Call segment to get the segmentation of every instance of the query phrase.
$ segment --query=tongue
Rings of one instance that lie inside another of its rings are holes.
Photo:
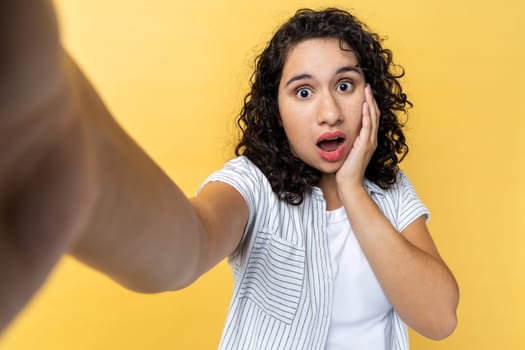
[[[321,141],[318,145],[322,150],[328,152],[332,152],[336,150],[338,148],[339,144],[338,140],[334,140],[327,140]]]

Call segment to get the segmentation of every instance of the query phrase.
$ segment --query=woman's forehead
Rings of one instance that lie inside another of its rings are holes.
[[[358,67],[359,61],[357,57],[351,49],[349,45],[336,38],[315,38],[302,41],[290,47],[285,57],[283,71],[292,67],[302,67],[319,68],[318,65],[325,64],[352,66]]]

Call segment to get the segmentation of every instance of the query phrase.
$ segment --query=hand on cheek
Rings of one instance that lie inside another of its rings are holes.
[[[362,123],[361,128],[344,163],[336,174],[336,178],[338,186],[357,185],[362,185],[362,181],[367,166],[377,146],[377,136],[380,112],[369,85],[367,84],[365,88],[365,101],[362,107]]]

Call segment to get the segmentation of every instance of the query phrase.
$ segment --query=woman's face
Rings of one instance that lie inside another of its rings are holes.
[[[350,151],[361,127],[363,104],[365,100],[364,90],[366,85],[363,70],[359,67],[357,58],[347,45],[343,51],[340,47],[339,40],[334,38],[317,38],[303,41],[292,47],[287,54],[278,90],[278,104],[282,125],[286,134],[292,153],[307,164],[326,174],[335,173],[340,167]]]

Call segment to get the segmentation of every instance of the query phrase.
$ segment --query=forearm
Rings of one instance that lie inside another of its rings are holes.
[[[440,339],[450,334],[456,325],[456,309],[458,302],[458,289],[455,279],[439,256],[435,256],[417,247],[398,233],[368,194],[362,186],[349,191],[342,199],[355,234],[373,270],[392,304],[403,320],[414,329],[424,335],[434,339]]]
[[[19,267],[24,264],[25,276],[35,274],[35,280],[41,281],[63,253],[72,248],[75,255],[131,288],[146,291],[180,287],[193,278],[195,260],[199,249],[201,229],[192,208],[184,195],[117,124],[75,64],[61,49],[56,20],[51,3],[46,1],[6,1],[1,4],[2,29],[1,33],[0,88],[0,200],[3,225],[1,233],[12,251],[17,254]]]
[[[203,242],[201,224],[185,196],[125,133],[113,120],[92,88],[60,46],[58,27],[51,2],[47,1],[0,1],[0,248],[0,315],[0,331],[6,326],[39,287],[64,252],[72,250],[76,256],[131,288],[144,291],[157,291],[180,288],[197,277],[197,262]]]
[[[107,274],[126,287],[143,292],[155,292],[184,287],[196,277],[203,233],[200,221],[189,201],[182,192],[135,142],[122,129],[113,119],[93,89],[73,63],[69,62],[68,75],[76,90],[75,100],[88,134],[89,144],[93,151],[96,169],[98,199],[91,214],[88,226],[72,249],[72,254],[84,262]]]

